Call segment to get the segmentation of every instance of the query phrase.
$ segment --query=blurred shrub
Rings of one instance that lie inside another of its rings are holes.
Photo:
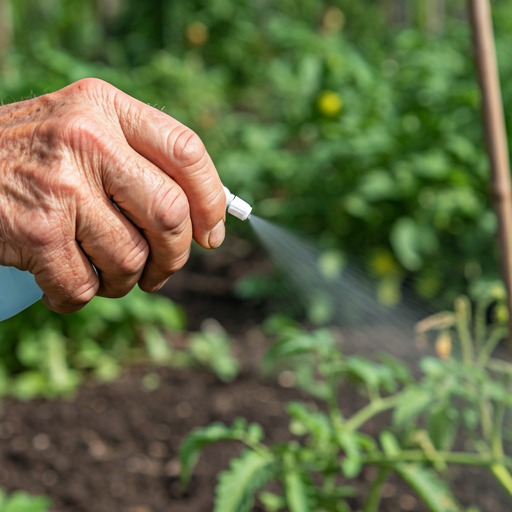
[[[40,301],[17,316],[0,323],[0,396],[11,394],[22,400],[43,396],[48,398],[72,394],[83,380],[91,375],[98,382],[111,381],[119,375],[123,365],[138,363],[170,366],[176,368],[199,367],[212,372],[222,381],[234,380],[240,371],[240,364],[232,353],[232,340],[217,321],[211,319],[204,321],[200,332],[187,334],[182,332],[186,327],[186,316],[180,307],[168,299],[157,295],[148,295],[136,288],[125,297],[115,300],[96,297],[82,310],[71,315],[59,315],[47,309]],[[148,388],[152,386],[154,373],[149,373]]]
[[[119,374],[121,364],[133,361],[149,359],[159,364],[178,364],[179,360],[162,332],[175,332],[185,328],[185,317],[181,309],[167,298],[147,295],[135,288],[131,293],[122,299],[112,300],[96,297],[82,310],[72,315],[59,315],[47,309],[40,301],[24,312],[0,324],[0,395],[10,393],[22,399],[28,399],[41,395],[48,397],[71,393],[87,374],[91,374],[101,381],[113,380]]]
[[[339,248],[364,259],[369,270],[385,281],[386,273],[371,266],[386,255],[395,273],[397,265],[421,298],[449,300],[483,275],[496,274],[495,223],[488,195],[488,174],[479,117],[479,96],[471,58],[470,33],[464,18],[448,15],[443,34],[434,36],[415,26],[398,28],[386,23],[382,11],[384,2],[316,1],[187,0],[139,2],[124,0],[97,2],[90,0],[14,1],[15,42],[3,58],[0,93],[5,101],[52,91],[84,76],[99,76],[144,101],[163,108],[201,134],[226,184],[255,205],[256,212],[316,237],[323,246]],[[510,0],[494,2],[498,52],[501,57],[506,109],[512,108],[512,65],[506,57],[511,41],[512,13]],[[461,3],[454,0],[446,4],[459,10]],[[248,229],[238,224],[231,229]]]

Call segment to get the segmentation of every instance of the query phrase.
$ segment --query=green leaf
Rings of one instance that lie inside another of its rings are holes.
[[[39,395],[44,395],[48,392],[49,386],[48,380],[43,373],[34,371],[26,371],[14,378],[12,390],[14,395],[21,400],[30,400]]]
[[[296,385],[309,394],[321,400],[327,400],[332,393],[332,391],[328,383],[324,380],[317,379],[317,370],[314,359],[304,356],[304,359],[299,362],[294,368],[294,372],[296,379]]]
[[[50,506],[50,502],[49,498],[41,496],[33,497],[23,492],[17,492],[8,497],[4,496],[3,499],[0,495],[0,512],[47,512]]]
[[[437,149],[432,149],[423,153],[416,154],[413,159],[413,163],[416,174],[428,178],[439,179],[446,178],[450,171],[450,163],[446,154],[442,150],[435,148]]]
[[[236,378],[240,369],[240,365],[237,359],[231,354],[231,340],[227,333],[217,321],[213,319],[206,319],[202,325],[202,332],[192,335],[190,341],[190,352],[197,362],[213,371],[222,381],[229,382]]]
[[[380,433],[379,437],[382,448],[385,454],[389,456],[394,456],[400,452],[400,445],[396,437],[390,432],[385,430]]]
[[[427,424],[428,428],[429,436],[437,450],[447,451],[452,448],[458,429],[460,422],[458,411],[449,403],[437,407],[430,411]]]
[[[357,356],[352,356],[346,359],[344,368],[347,373],[358,380],[360,380],[369,388],[376,393],[381,386],[387,391],[394,391],[396,384],[392,371],[388,367],[374,363],[364,358]]]
[[[151,319],[146,319],[152,321],[171,331],[181,331],[186,328],[187,318],[183,309],[177,304],[165,297],[155,295],[151,297],[152,315]],[[147,301],[147,297],[143,298]]]
[[[309,512],[310,510],[306,483],[301,473],[293,467],[289,466],[286,470],[284,477],[284,484],[287,503],[290,512]]]
[[[395,182],[392,176],[387,170],[377,170],[371,171],[362,176],[359,185],[359,192],[369,201],[377,201],[396,198],[397,194],[399,193]]]
[[[323,291],[321,291],[311,296],[307,308],[307,318],[313,325],[318,326],[325,325],[332,321],[335,310],[335,305],[332,297]]]
[[[338,443],[345,453],[345,457],[342,463],[343,474],[348,478],[353,478],[358,475],[362,467],[362,456],[357,434],[354,432],[340,432],[337,436]]]
[[[383,365],[390,369],[396,379],[404,384],[407,383],[413,382],[413,378],[407,366],[398,359],[386,353],[382,353],[378,355],[379,359]]]
[[[421,245],[420,238],[421,231],[419,227],[413,219],[409,217],[402,217],[396,221],[392,229],[390,236],[391,243],[397,258],[407,270],[416,271],[420,269],[423,265],[423,259],[420,250]]]
[[[264,332],[270,336],[276,336],[274,335],[282,336],[288,333],[295,333],[297,334],[301,332],[301,327],[299,323],[292,319],[287,316],[279,314],[274,314],[265,319],[263,326]]]
[[[286,499],[282,496],[270,492],[264,491],[258,494],[258,498],[264,507],[266,512],[277,512],[282,509],[286,507]]]
[[[251,444],[260,442],[264,439],[265,435],[264,431],[261,425],[257,423],[251,423],[247,426],[246,433],[245,442]]]
[[[411,487],[420,497],[432,512],[458,512],[462,509],[456,502],[452,494],[446,481],[438,477],[434,470],[429,468],[414,464],[399,464],[395,466],[397,472]]]
[[[483,382],[482,389],[482,395],[487,398],[499,402],[511,403],[512,399],[509,391],[507,387],[499,382],[495,381],[489,379]]]
[[[396,407],[393,414],[393,424],[403,428],[407,428],[413,425],[413,423],[419,415],[423,413],[432,402],[432,396],[426,391],[418,387],[409,387],[402,395],[400,401]]]
[[[190,480],[194,468],[200,456],[201,450],[206,446],[214,442],[222,440],[231,440],[240,438],[240,425],[235,423],[231,428],[221,423],[213,423],[206,427],[194,429],[185,439],[181,445],[179,454],[181,463],[181,470],[180,477],[183,488],[187,486]]]
[[[240,457],[231,460],[229,469],[221,473],[219,478],[219,482],[215,490],[216,496],[214,512],[249,512],[253,504],[255,492],[265,486],[268,481],[275,476],[274,460],[272,456],[256,452],[250,449],[243,451]]]
[[[439,378],[444,374],[446,370],[446,366],[445,362],[439,359],[432,357],[424,357],[420,362],[420,367],[423,372],[428,376],[432,378]]]
[[[315,411],[301,403],[295,402],[290,402],[287,407],[287,411],[290,416],[304,427],[305,431],[311,434],[314,440],[315,444],[321,447],[325,447],[330,441],[333,432],[330,420],[326,414],[319,411]]]
[[[162,334],[159,328],[153,325],[145,325],[142,329],[143,337],[149,357],[153,361],[161,364],[170,362],[172,358],[172,351],[165,338]]]
[[[286,358],[315,351],[328,349],[334,346],[334,342],[330,333],[326,330],[320,329],[311,334],[298,332],[294,332],[293,335],[284,337],[275,342],[266,352],[264,358],[264,368],[268,370],[272,366],[280,359]]]

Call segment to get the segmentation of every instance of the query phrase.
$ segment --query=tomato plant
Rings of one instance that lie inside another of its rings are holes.
[[[327,329],[305,332],[291,322],[274,321],[271,326],[278,339],[265,355],[266,366],[283,363],[295,373],[297,384],[314,395],[318,405],[313,407],[297,402],[288,404],[290,441],[269,445],[264,442],[264,432],[258,424],[248,424],[241,418],[229,426],[217,423],[192,431],[181,446],[182,482],[186,487],[203,446],[213,442],[229,439],[240,442],[246,447],[239,457],[232,460],[228,469],[219,475],[214,512],[249,512],[255,496],[268,512],[288,509],[292,512],[347,512],[351,510],[346,498],[355,494],[355,488],[346,484],[368,466],[379,468],[368,495],[360,498],[364,512],[378,512],[384,483],[393,474],[399,475],[418,495],[432,512],[463,511],[450,490],[447,476],[452,464],[485,466],[512,497],[512,458],[505,453],[503,440],[508,431],[504,416],[512,407],[512,364],[492,357],[495,347],[507,334],[507,328],[497,318],[488,326],[488,307],[495,298],[484,300],[473,309],[467,298],[459,297],[455,304],[455,311],[439,313],[417,324],[417,336],[433,338],[438,357],[425,357],[420,362],[422,377],[417,381],[404,364],[387,355],[381,355],[378,362],[356,356],[344,356]],[[364,388],[368,403],[348,417],[340,411],[339,387],[343,381]],[[374,439],[361,431],[366,422],[385,411],[392,411],[392,421]],[[278,481],[284,493],[274,494],[264,490],[269,481]]]

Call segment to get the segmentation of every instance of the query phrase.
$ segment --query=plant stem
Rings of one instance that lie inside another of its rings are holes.
[[[504,419],[506,408],[506,402],[499,402],[495,407],[494,421],[492,434],[491,445],[491,449],[493,456],[498,458],[504,455],[503,447],[502,432],[502,427]]]
[[[460,452],[449,452],[441,451],[437,452],[438,458],[448,464],[459,464],[492,467],[497,465],[512,468],[512,458],[508,457],[503,457],[498,459],[490,454],[484,454]],[[391,456],[381,453],[377,453],[369,455],[364,458],[364,463],[377,465],[386,464],[390,464],[398,462],[423,462],[432,463],[431,459],[421,450],[405,450]]]
[[[508,328],[496,328],[492,333],[487,341],[483,347],[478,357],[478,364],[482,367],[486,365],[494,350],[501,340],[507,337],[508,332]]]
[[[328,399],[328,408],[331,418],[337,417],[341,417],[341,413],[339,409],[338,398],[338,379],[336,375],[329,375],[327,379],[330,393]]]
[[[491,413],[489,411],[489,407],[492,407],[492,404],[486,400],[482,400],[480,403],[480,420],[482,428],[482,432],[483,436],[486,441],[491,442],[493,428],[492,423]]]
[[[373,481],[368,498],[365,505],[364,512],[378,512],[381,499],[382,489],[385,482],[391,473],[392,472],[392,468],[388,466],[382,466],[379,470],[378,474],[375,480]]]
[[[507,469],[503,464],[496,463],[491,466],[491,470],[496,478],[508,492],[512,496],[512,477],[510,473]]]
[[[470,331],[469,330],[469,325],[471,321],[471,307],[467,298],[465,297],[460,297],[455,301],[456,317],[456,326],[460,341],[462,360],[465,365],[468,365],[472,363],[474,355],[473,350],[473,344]]]
[[[486,365],[486,368],[492,371],[498,372],[502,374],[508,375],[512,375],[512,364],[509,363],[503,360],[496,359],[490,358]]]
[[[486,312],[488,308],[492,303],[494,299],[488,298],[477,301],[474,321],[475,343],[477,350],[480,350],[484,344],[487,325]]]
[[[366,406],[357,412],[345,422],[344,427],[347,430],[352,431],[356,430],[360,427],[367,421],[375,415],[388,409],[392,408],[401,400],[403,393],[398,393],[398,394],[383,398],[378,398],[372,401]]]
[[[260,455],[264,456],[268,456],[271,455],[271,450],[267,446],[262,443],[256,441],[256,442],[249,441],[246,439],[240,439],[240,441],[244,443],[246,446],[250,448],[256,452]]]

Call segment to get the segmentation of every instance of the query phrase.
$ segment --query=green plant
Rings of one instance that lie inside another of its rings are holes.
[[[50,506],[50,502],[49,498],[41,496],[37,497],[33,497],[23,492],[18,492],[8,495],[2,490],[0,488],[0,512],[47,512]]]
[[[50,2],[12,2],[13,43],[0,55],[0,100],[11,101],[57,89],[87,75],[105,79],[141,100],[165,109],[200,134],[227,185],[270,217],[319,239],[324,246],[357,252],[356,257],[369,256],[366,268],[395,290],[386,295],[398,298],[402,279],[411,278],[416,293],[425,299],[440,298],[448,304],[471,282],[477,281],[482,274],[497,274],[493,246],[495,223],[488,192],[488,174],[478,111],[479,96],[471,58],[469,29],[460,12],[461,0],[447,1],[445,30],[435,36],[422,30],[423,22],[394,27],[383,14],[392,2],[315,1],[181,0],[144,3],[132,1],[98,3],[91,0],[54,0]],[[499,60],[503,76],[510,76],[511,13],[509,0],[500,0],[493,3]],[[512,111],[512,81],[503,79],[505,111]],[[393,264],[383,273],[374,266],[384,257]],[[425,0],[411,1],[411,13],[423,11]],[[241,223],[232,223],[230,229],[248,229]],[[401,279],[389,280],[398,269]]]
[[[240,363],[233,355],[231,349],[231,340],[227,333],[217,321],[213,319],[209,319],[204,321],[201,327],[201,332],[192,334],[189,339],[189,347],[188,351],[193,361],[194,362],[213,371],[220,379],[227,382],[231,381],[238,375],[240,368]]]
[[[114,300],[97,297],[82,310],[72,315],[58,315],[47,309],[40,301],[23,313],[0,323],[0,396],[9,393],[23,399],[29,399],[39,395],[50,397],[73,392],[86,374],[91,374],[100,381],[113,380],[120,372],[121,364],[146,359],[161,364],[173,364],[175,354],[163,333],[176,332],[185,328],[186,319],[180,307],[164,297],[146,294],[135,288],[131,293],[122,299]],[[27,323],[26,316],[30,315],[31,321]]]
[[[194,333],[184,333],[186,318],[182,309],[169,299],[156,295],[148,295],[136,288],[123,299],[114,300],[97,297],[82,310],[72,315],[57,315],[38,302],[29,309],[32,321],[28,324],[23,313],[0,324],[0,396],[10,394],[24,400],[40,396],[51,398],[59,395],[73,393],[86,376],[90,375],[100,382],[113,380],[118,376],[123,366],[132,363],[147,363],[177,367],[201,367],[211,371],[224,381],[231,381],[239,374],[240,364],[232,352],[231,339],[219,323],[212,318],[202,323],[201,331]]]
[[[291,440],[270,446],[264,443],[264,432],[259,425],[236,420],[231,427],[217,423],[192,431],[181,446],[182,484],[186,486],[202,449],[210,443],[222,440],[237,440],[246,447],[239,457],[232,460],[229,469],[221,473],[216,490],[215,512],[239,512],[250,511],[255,495],[268,512],[288,509],[292,512],[347,512],[352,510],[346,498],[355,494],[355,489],[345,483],[357,477],[365,466],[376,466],[378,470],[367,496],[359,496],[359,511],[378,512],[384,482],[395,472],[419,495],[431,512],[453,512],[462,510],[450,490],[447,477],[451,464],[485,466],[512,496],[512,458],[504,453],[503,440],[512,433],[506,429],[505,415],[512,407],[512,364],[490,357],[496,345],[507,333],[501,316],[502,299],[495,304],[493,322],[487,326],[488,307],[496,302],[496,297],[490,297],[477,305],[474,312],[465,296],[455,302],[455,312],[444,312],[428,318],[418,324],[418,336],[434,336],[438,358],[428,357],[421,360],[422,377],[416,382],[404,364],[384,354],[377,363],[357,356],[344,357],[327,330],[305,332],[291,322],[273,319],[270,327],[278,339],[265,355],[265,364],[269,367],[282,362],[295,373],[297,384],[317,397],[317,407],[296,402],[288,404]],[[369,403],[346,418],[340,411],[338,393],[341,382],[351,383],[365,391]],[[392,411],[392,421],[374,438],[364,433],[364,424],[383,411]],[[263,490],[269,481],[278,481],[284,493],[276,494]]]

